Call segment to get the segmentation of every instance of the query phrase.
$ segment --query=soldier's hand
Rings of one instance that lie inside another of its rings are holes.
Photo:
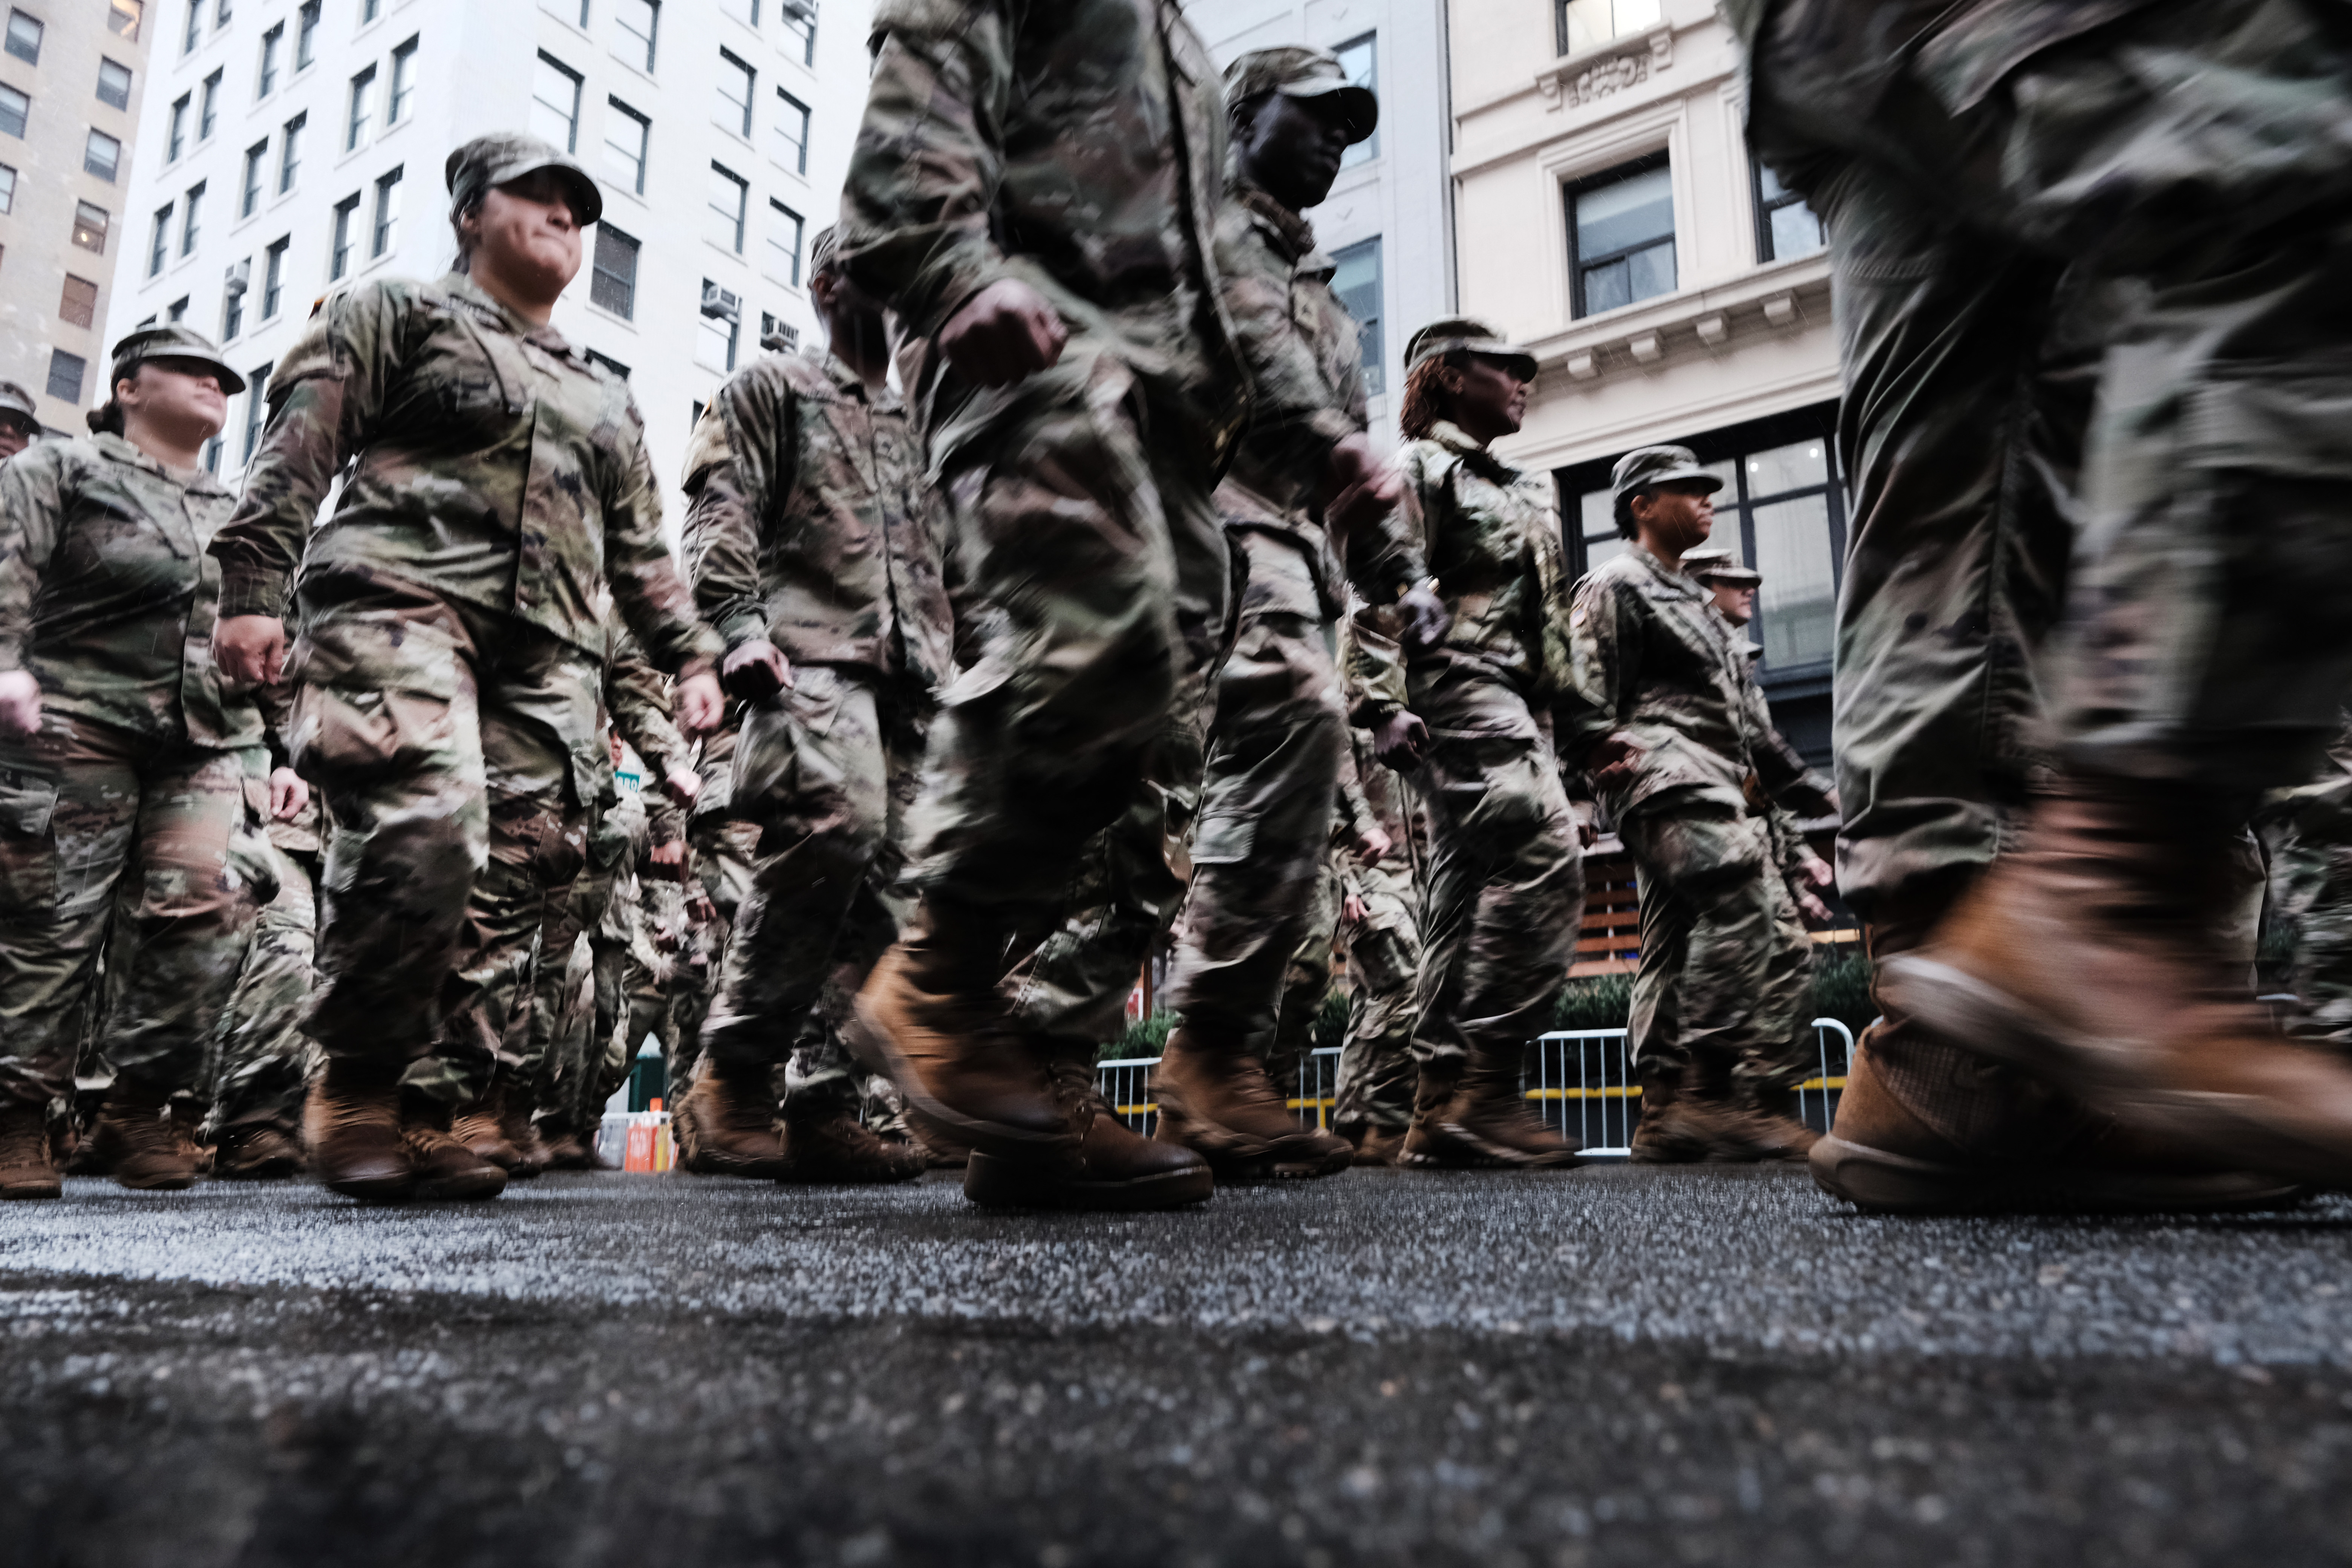
[[[1426,752],[1429,742],[1428,727],[1415,713],[1401,710],[1379,725],[1374,731],[1374,753],[1383,764],[1398,772],[1407,772],[1416,767]]]
[[[1407,591],[1396,603],[1402,620],[1400,641],[1409,653],[1423,653],[1441,646],[1452,629],[1454,617],[1433,588],[1423,584]]]
[[[268,779],[271,816],[275,820],[289,821],[299,816],[309,805],[310,791],[307,782],[290,767],[280,766],[273,770]]]
[[[1365,826],[1357,835],[1355,847],[1358,858],[1364,865],[1376,865],[1385,858],[1393,847],[1393,839],[1378,824]]]
[[[1587,775],[1597,788],[1607,791],[1630,783],[1642,757],[1640,749],[1621,737],[1611,737],[1596,745],[1586,763]]]
[[[795,683],[786,657],[771,641],[761,638],[742,643],[728,652],[721,668],[721,680],[728,696],[756,703]]]
[[[13,738],[29,738],[39,731],[43,706],[37,679],[26,670],[14,670],[0,675],[0,731]]]
[[[677,805],[690,807],[698,796],[701,782],[697,773],[683,763],[672,762],[665,771],[661,787]]]
[[[1808,848],[1801,852],[1789,879],[1790,889],[1801,914],[1811,922],[1820,925],[1831,924],[1834,917],[1822,896],[1834,889],[1834,874],[1827,863]]]
[[[1369,908],[1360,894],[1349,893],[1344,900],[1341,913],[1342,922],[1349,927],[1360,926],[1369,918]]]
[[[938,342],[960,375],[983,387],[1010,386],[1057,363],[1067,341],[1067,328],[1054,307],[1035,289],[1017,279],[1003,279],[982,289],[952,315],[940,330]]]
[[[228,616],[216,621],[212,640],[216,668],[233,688],[276,687],[282,676],[287,646],[284,624],[278,617],[262,615]]]
[[[678,676],[673,693],[673,706],[677,726],[688,740],[709,733],[718,728],[723,717],[724,702],[719,679],[707,663],[691,666]]]

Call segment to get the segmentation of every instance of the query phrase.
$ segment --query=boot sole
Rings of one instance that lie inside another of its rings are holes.
[[[939,1124],[961,1142],[989,1150],[1002,1161],[1035,1165],[1053,1163],[1076,1151],[1079,1134],[1067,1131],[1049,1133],[976,1118],[949,1107],[929,1091],[910,1059],[899,1050],[891,1033],[873,1018],[861,992],[842,1031],[854,1054],[865,1052],[866,1060],[883,1063],[891,1080],[917,1111]]]
[[[60,1182],[52,1181],[43,1184],[18,1184],[0,1188],[0,1202],[56,1200],[62,1198],[62,1186]]]
[[[1314,1142],[1302,1133],[1267,1143],[1196,1118],[1170,1114],[1163,1100],[1154,1140],[1191,1149],[1210,1163],[1216,1179],[1236,1183],[1321,1178],[1349,1168],[1354,1162],[1355,1150],[1343,1142],[1337,1150],[1317,1150]]]
[[[2315,1142],[2278,1124],[2268,1112],[2269,1101],[2256,1097],[2170,1089],[2150,1083],[2130,1066],[2137,1050],[2127,1040],[2085,1041],[1995,986],[1951,965],[1914,953],[1891,958],[1881,972],[1889,1005],[1906,1013],[1919,1026],[1948,1042],[2055,1085],[2143,1130],[2176,1138],[2187,1148],[2230,1165],[2252,1167],[2331,1189],[2352,1186],[2352,1146]]]
[[[1927,1162],[1846,1142],[1832,1134],[1818,1141],[1807,1159],[1814,1180],[1822,1191],[1871,1213],[1921,1215],[2003,1212],[2085,1212],[2116,1213],[2211,1212],[2276,1207],[2293,1204],[2306,1194],[2298,1184],[2241,1172],[2171,1176],[2057,1169],[2016,1173],[1950,1166]]]
[[[421,1201],[483,1201],[499,1196],[508,1184],[507,1173],[491,1166],[491,1174],[461,1176],[434,1181],[417,1181],[413,1194]]]
[[[1482,1163],[1479,1168],[1532,1169],[1571,1169],[1586,1163],[1578,1149],[1571,1147],[1536,1155],[1484,1140],[1455,1123],[1437,1123],[1437,1133],[1473,1152]],[[1443,1160],[1422,1154],[1414,1163],[1443,1163]]]
[[[1215,1177],[1206,1164],[1118,1182],[1076,1181],[1035,1165],[1009,1162],[986,1151],[975,1151],[966,1169],[963,1192],[968,1200],[982,1207],[1108,1212],[1160,1211],[1186,1207],[1204,1202],[1214,1194]]]
[[[321,1184],[331,1191],[363,1203],[381,1204],[397,1204],[408,1201],[417,1194],[414,1175],[404,1173],[396,1177],[367,1177],[350,1179],[321,1178]]]
[[[774,1178],[775,1184],[784,1186],[867,1185],[900,1184],[919,1179],[928,1168],[919,1163],[910,1168],[815,1167],[805,1168],[794,1166]]]

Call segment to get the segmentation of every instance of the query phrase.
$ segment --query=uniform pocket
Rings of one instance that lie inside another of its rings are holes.
[[[0,774],[0,908],[47,917],[54,915],[58,893],[58,858],[51,826],[58,795],[57,783],[10,771]]]
[[[354,620],[314,627],[299,646],[290,676],[297,683],[289,742],[297,770],[313,780],[355,781],[416,772],[448,759],[458,739],[460,695],[470,695],[472,682],[449,638],[431,627],[403,621]]]
[[[1203,816],[1194,833],[1190,858],[1194,865],[1238,864],[1248,860],[1253,847],[1255,825],[1254,819],[1230,816]]]

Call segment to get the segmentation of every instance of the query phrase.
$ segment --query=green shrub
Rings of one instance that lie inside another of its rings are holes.
[[[1832,1016],[1845,1024],[1858,1037],[1876,1013],[1868,994],[1871,965],[1857,947],[1840,946],[1818,951],[1811,989],[1811,1017]],[[1609,974],[1571,981],[1563,994],[1550,1026],[1558,1030],[1598,1030],[1627,1027],[1633,977],[1629,974]]]

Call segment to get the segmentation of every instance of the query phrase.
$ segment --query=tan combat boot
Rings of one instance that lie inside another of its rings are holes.
[[[693,1173],[760,1180],[777,1180],[787,1176],[788,1164],[776,1100],[765,1068],[739,1077],[722,1075],[715,1062],[706,1062],[675,1113],[673,1127],[678,1137],[681,1166]]]
[[[505,1085],[499,1102],[499,1121],[501,1136],[516,1152],[516,1161],[508,1172],[512,1179],[524,1180],[539,1177],[550,1167],[550,1152],[533,1121],[531,1096],[518,1085]]]
[[[1407,1136],[1407,1129],[1371,1125],[1365,1128],[1362,1138],[1355,1146],[1353,1163],[1359,1166],[1389,1166],[1396,1164]]]
[[[1797,1090],[1791,1086],[1777,1083],[1766,1085],[1744,1084],[1737,1109],[1746,1117],[1742,1133],[1765,1150],[1761,1157],[1767,1160],[1802,1161],[1821,1135],[1800,1118]]]
[[[12,1100],[0,1105],[0,1201],[55,1199],[62,1195],[62,1186],[57,1165],[53,1163],[46,1107]]]
[[[213,1173],[216,1179],[236,1181],[284,1180],[299,1174],[303,1163],[301,1146],[296,1140],[279,1129],[263,1122],[224,1128],[216,1152]]]
[[[199,1163],[183,1131],[171,1115],[167,1095],[128,1082],[119,1076],[110,1089],[93,1132],[96,1157],[103,1162],[120,1185],[135,1190],[176,1191],[193,1187],[199,1176]]]
[[[1879,977],[1888,1005],[1940,1039],[2042,1079],[2138,1132],[2222,1169],[2253,1168],[2326,1186],[2352,1185],[2352,1068],[2318,1050],[2283,1040],[2249,994],[2243,965],[2232,962],[2206,905],[2225,881],[2233,818],[2207,800],[2168,785],[2075,775],[2036,803],[2019,849],[2000,858],[1916,952],[1890,958]]]
[[[1568,1168],[1582,1163],[1578,1144],[1549,1127],[1528,1105],[1521,1090],[1517,1062],[1496,1060],[1483,1055],[1473,1058],[1460,1073],[1453,1098],[1434,1114],[1434,1132],[1454,1156],[1444,1163],[1497,1168]]]
[[[1168,1210],[1203,1202],[1213,1195],[1215,1183],[1211,1166],[1198,1152],[1181,1144],[1144,1138],[1128,1128],[1099,1094],[1091,1063],[1061,1059],[1051,1067],[1057,1102],[1076,1137],[1063,1159],[1052,1164],[1003,1160],[986,1148],[975,1149],[966,1167],[964,1188],[966,1198],[981,1206],[1125,1212]]]
[[[494,1079],[481,1096],[456,1112],[445,1130],[477,1158],[497,1166],[503,1172],[512,1173],[523,1155],[507,1135],[506,1123],[507,1086],[502,1079]]]
[[[1763,1132],[1750,1126],[1731,1103],[1728,1082],[1692,1066],[1670,1068],[1645,1066],[1640,1073],[1643,1089],[1640,1118],[1631,1142],[1629,1159],[1639,1163],[1745,1163],[1767,1157],[1767,1144]]]
[[[481,1200],[498,1197],[508,1183],[509,1172],[486,1159],[454,1134],[455,1110],[446,1102],[411,1092],[401,1097],[401,1134],[415,1178],[414,1197],[427,1200]]]
[[[304,1135],[316,1175],[329,1189],[363,1201],[397,1202],[411,1196],[415,1176],[402,1134],[400,1110],[400,1065],[330,1058],[321,1075],[313,1081],[305,1111]]]
[[[784,1184],[873,1184],[902,1183],[919,1178],[928,1167],[924,1152],[913,1145],[883,1139],[862,1124],[855,1109],[830,1104],[813,1109],[786,1106],[782,1142],[784,1169],[777,1179]]]
[[[1453,1104],[1460,1079],[1467,1065],[1462,1057],[1445,1057],[1421,1063],[1417,1079],[1413,1113],[1395,1160],[1399,1166],[1433,1167],[1475,1164],[1475,1151],[1460,1148],[1441,1128],[1442,1114]]]
[[[1300,1121],[1269,1078],[1262,1061],[1233,1042],[1208,1040],[1186,1026],[1171,1033],[1150,1082],[1158,1108],[1157,1140],[1191,1148],[1206,1158],[1221,1177],[1230,1181],[1278,1177],[1321,1177],[1346,1169],[1352,1161],[1353,1148],[1336,1135]]]

